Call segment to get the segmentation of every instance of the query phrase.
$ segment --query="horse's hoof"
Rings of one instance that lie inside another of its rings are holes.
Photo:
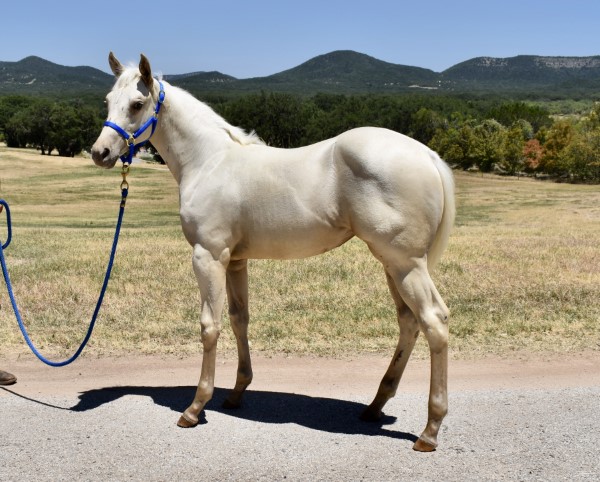
[[[370,407],[367,407],[362,413],[359,418],[363,421],[368,422],[379,422],[382,416],[382,412],[379,410],[375,410]]]
[[[431,452],[436,450],[436,445],[433,444],[425,441],[420,438],[414,443],[413,450],[421,452]]]
[[[239,409],[241,406],[241,402],[233,402],[228,399],[225,399],[222,404],[222,408],[230,410],[233,409]]]
[[[184,413],[180,418],[177,424],[179,427],[186,428],[191,428],[197,425],[199,421],[193,421],[188,418],[187,418]]]

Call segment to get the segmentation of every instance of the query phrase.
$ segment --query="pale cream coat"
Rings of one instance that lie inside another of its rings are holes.
[[[295,149],[279,149],[266,146],[257,137],[231,125],[186,92],[163,81],[166,97],[152,141],[179,184],[181,222],[185,237],[193,248],[193,265],[200,289],[203,362],[196,397],[180,418],[179,426],[196,426],[199,414],[213,394],[217,339],[221,330],[220,319],[226,296],[240,356],[236,383],[225,404],[237,408],[253,376],[247,338],[248,310],[247,259],[260,258],[280,259],[310,257],[337,247],[355,236],[363,240],[384,267],[390,290],[397,307],[400,335],[398,346],[376,396],[361,417],[366,420],[377,420],[385,403],[395,392],[419,332],[423,332],[431,350],[431,383],[427,426],[414,446],[416,450],[429,451],[437,446],[437,434],[447,410],[447,378],[448,310],[429,276],[429,270],[437,263],[446,245],[455,214],[452,172],[429,148],[396,132],[378,128],[358,128],[316,144]],[[108,96],[108,119],[132,133],[152,114],[158,94],[158,81],[152,78],[149,62],[143,55],[139,68],[124,68],[111,53],[109,62],[118,80]],[[126,148],[123,138],[106,126],[91,150],[95,164],[111,168]]]

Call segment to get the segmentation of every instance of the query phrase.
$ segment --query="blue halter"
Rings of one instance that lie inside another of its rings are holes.
[[[128,147],[128,153],[119,157],[124,164],[131,164],[134,156],[135,149],[142,146],[147,143],[150,138],[154,133],[158,120],[158,115],[162,104],[163,104],[165,96],[163,83],[159,81],[160,90],[153,116],[149,119],[134,133],[130,134],[118,125],[109,121],[105,121],[103,125],[112,128],[123,137]],[[151,133],[148,139],[142,142],[136,144],[136,139],[144,133],[151,126]]]

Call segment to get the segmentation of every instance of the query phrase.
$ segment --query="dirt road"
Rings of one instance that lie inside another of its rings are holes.
[[[84,358],[63,369],[49,368],[32,359],[3,359],[0,368],[11,370],[20,378],[17,384],[0,390],[0,480],[261,480],[598,480],[600,476],[600,352],[581,355],[558,355],[450,362],[450,412],[440,432],[440,447],[433,455],[413,452],[411,446],[425,424],[429,362],[415,360],[410,363],[397,396],[387,404],[383,421],[375,425],[359,422],[358,415],[372,397],[389,360],[385,356],[348,359],[255,357],[255,379],[242,410],[226,411],[219,406],[235,377],[234,359],[218,362],[215,399],[210,403],[198,428],[180,430],[175,423],[193,396],[199,372],[200,357],[182,359],[153,357],[102,359]]]

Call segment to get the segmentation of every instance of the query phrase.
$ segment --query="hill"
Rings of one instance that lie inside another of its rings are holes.
[[[103,71],[87,66],[69,67],[56,64],[35,56],[29,56],[17,62],[0,62],[0,94],[11,93],[30,94],[66,92],[96,92],[100,90],[109,88],[113,83],[113,77]]]
[[[177,85],[187,90],[194,90],[198,89],[203,90],[218,90],[223,88],[227,88],[231,84],[235,83],[239,80],[234,77],[215,71],[205,72],[203,71],[184,74],[172,75],[165,75],[163,78],[174,85]]]
[[[302,92],[341,92],[346,93],[363,92],[392,92],[422,86],[433,88],[437,86],[438,74],[430,70],[418,67],[406,66],[385,62],[364,54],[351,51],[335,51],[327,54],[318,56],[294,68],[267,77],[244,80],[243,84],[255,86],[267,85],[273,90],[297,91]]]
[[[381,92],[391,92],[404,91],[414,86],[423,85],[429,88],[436,88],[438,74],[430,70],[421,68],[388,63],[354,51],[337,51],[318,56],[296,67],[270,76],[245,79],[239,79],[217,72],[202,72],[180,75],[167,75],[165,80],[198,94],[206,92],[257,92],[262,90],[308,94],[319,92],[348,93]]]
[[[550,89],[559,90],[567,89],[584,85],[597,90],[600,85],[600,56],[586,57],[548,57],[524,55],[508,58],[479,57],[463,62],[451,67],[440,74],[441,80],[445,89],[470,90],[482,90],[509,91]]]
[[[596,97],[600,87],[600,56],[582,57],[548,57],[525,55],[507,58],[480,57],[461,62],[440,73],[424,68],[389,63],[358,52],[341,50],[315,57],[291,69],[264,77],[241,79],[219,72],[195,72],[176,75],[166,75],[165,79],[190,91],[196,95],[215,94],[231,95],[264,90],[311,95],[320,92],[347,94],[352,93],[395,93],[421,90],[462,93],[552,94],[567,97],[572,95]],[[68,96],[90,93],[103,95],[113,82],[112,75],[91,67],[65,67],[34,56],[15,62],[0,62],[0,94],[18,93],[25,94],[59,93]]]

